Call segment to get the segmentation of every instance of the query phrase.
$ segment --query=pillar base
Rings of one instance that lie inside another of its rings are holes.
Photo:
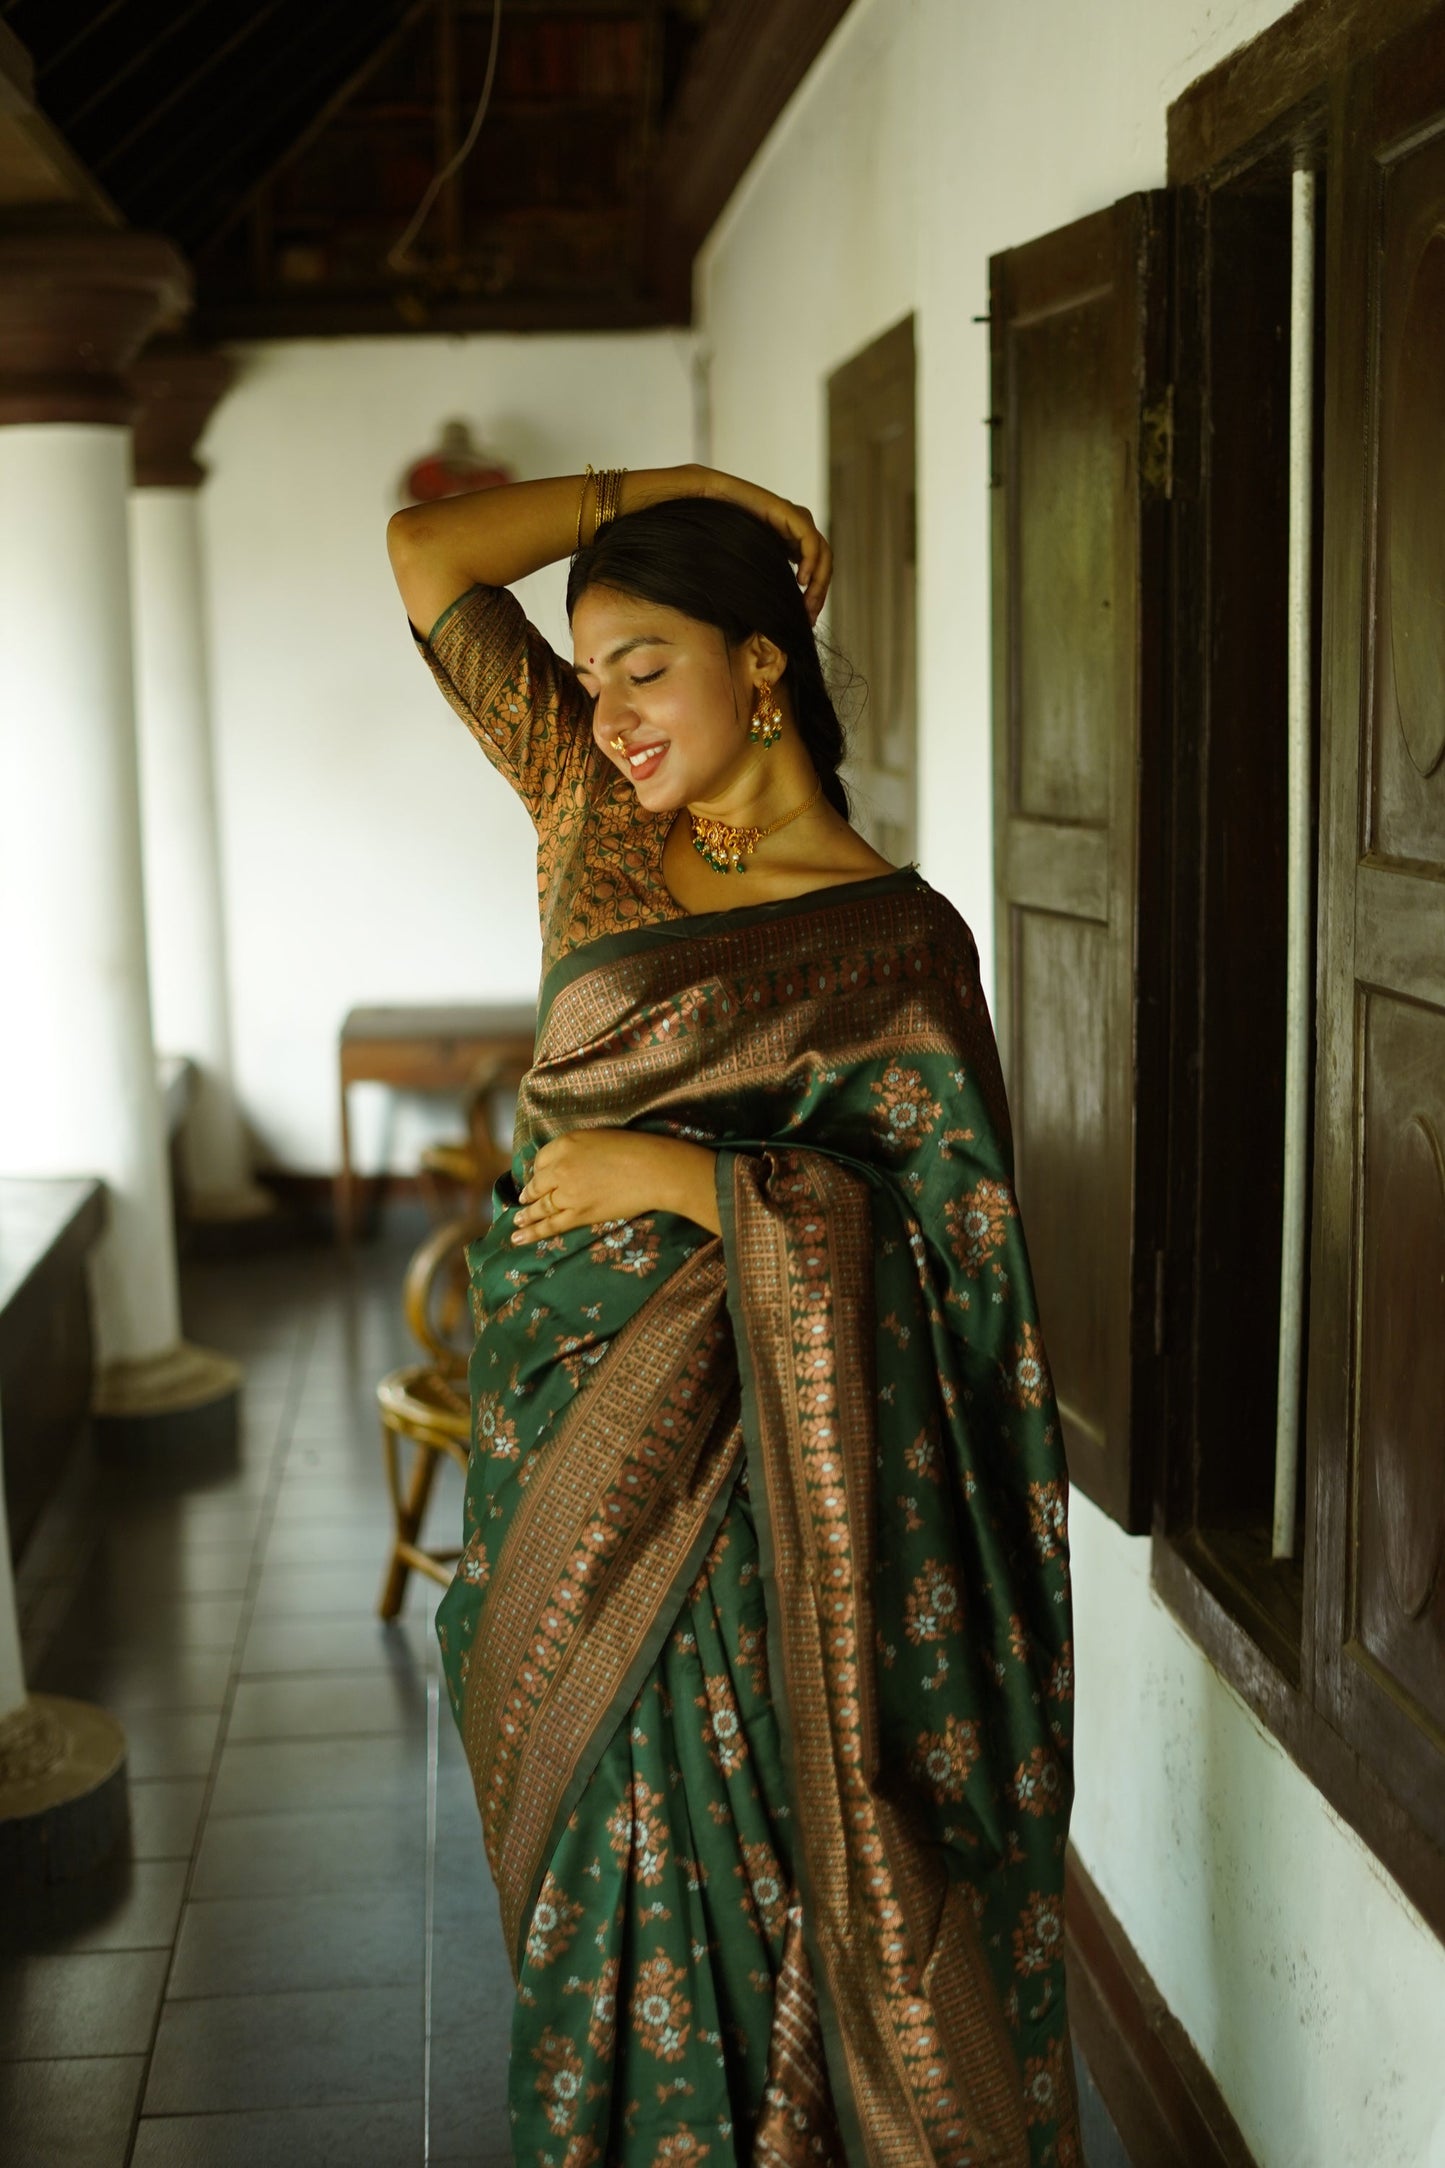
[[[100,1371],[92,1398],[92,1413],[97,1447],[102,1455],[175,1455],[179,1458],[234,1452],[239,1442],[239,1404],[244,1371],[231,1357],[183,1341],[158,1354],[133,1361],[111,1362]]]
[[[213,1190],[187,1190],[184,1199],[185,1216],[188,1222],[214,1227],[274,1217],[279,1207],[274,1193],[250,1182],[237,1187]]]
[[[53,1695],[31,1695],[22,1706],[0,1721],[0,1888],[11,1889],[69,1880],[90,1873],[111,1857],[125,1836],[129,1819],[125,1734],[113,1715],[91,1704]]]

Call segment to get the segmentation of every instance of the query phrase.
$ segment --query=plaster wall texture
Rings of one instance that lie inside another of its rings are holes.
[[[1189,82],[1284,11],[1274,0],[1098,0],[1086,9],[1057,0],[965,7],[952,0],[856,0],[740,184],[704,249],[697,277],[698,319],[709,378],[712,463],[773,485],[827,518],[826,389],[828,373],[912,309],[918,353],[920,868],[971,923],[992,982],[992,899],[986,325],[988,257],[1165,178],[1167,105]],[[1148,1539],[1126,1537],[1078,1492],[1072,1502],[1078,1665],[1076,1846],[1085,1865],[1214,2075],[1262,2168],[1439,2168],[1445,2161],[1445,2099],[1439,2045],[1445,2002],[1445,1951],[1388,1876],[1218,1675],[1150,1589]]]
[[[581,471],[585,464],[663,465],[695,457],[692,335],[666,331],[635,334],[446,336],[261,342],[231,348],[239,378],[211,421],[199,453],[211,470],[201,498],[234,1075],[261,1164],[328,1173],[337,1163],[336,1036],[351,1005],[530,999],[540,964],[532,828],[524,809],[439,694],[414,647],[387,562],[384,531],[408,466],[455,416],[522,478]],[[455,1110],[363,1085],[352,1094],[353,1146],[357,1166],[414,1167],[420,1143],[456,1129]],[[516,594],[556,648],[570,656],[563,562],[517,584]]]

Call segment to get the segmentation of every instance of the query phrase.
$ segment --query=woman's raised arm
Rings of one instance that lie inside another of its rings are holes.
[[[452,603],[476,584],[501,588],[575,551],[581,506],[583,541],[595,530],[596,501],[592,478],[579,474],[512,483],[398,511],[388,523],[387,543],[394,574],[412,624],[423,637]],[[626,513],[669,498],[701,496],[728,498],[768,522],[782,535],[795,562],[810,620],[816,623],[831,576],[831,550],[808,510],[761,486],[697,463],[624,472],[617,510]]]
[[[505,586],[573,552],[577,542],[579,506],[586,488],[581,538],[591,539],[596,508],[592,478],[579,474],[517,482],[411,507],[393,514],[387,529],[388,554],[411,623],[424,635],[453,601],[474,585]],[[624,475],[619,510],[630,511],[667,498],[703,494],[704,468],[693,465],[629,471]]]

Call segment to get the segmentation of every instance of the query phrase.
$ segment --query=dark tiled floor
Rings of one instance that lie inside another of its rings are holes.
[[[387,1627],[374,1616],[389,1534],[372,1397],[375,1378],[409,1353],[399,1311],[399,1277],[421,1224],[401,1215],[350,1266],[320,1247],[186,1269],[186,1331],[243,1358],[248,1372],[240,1453],[230,1466],[116,1468],[78,1461],[32,1540],[18,1576],[31,1686],[102,1702],[124,1721],[130,1749],[132,1834],[129,1855],[98,1876],[9,1914],[0,1930],[0,2147],[9,2168],[320,2168],[363,2161],[371,2168],[505,2168],[504,2104],[510,1980],[465,1768],[438,1673],[431,1619],[438,1590],[414,1578],[402,1619]],[[449,1468],[433,1508],[437,1541],[460,1521],[459,1479]]]

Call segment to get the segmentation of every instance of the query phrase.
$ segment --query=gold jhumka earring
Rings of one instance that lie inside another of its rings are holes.
[[[759,683],[748,738],[768,748],[776,743],[782,734],[782,712],[766,682]]]

